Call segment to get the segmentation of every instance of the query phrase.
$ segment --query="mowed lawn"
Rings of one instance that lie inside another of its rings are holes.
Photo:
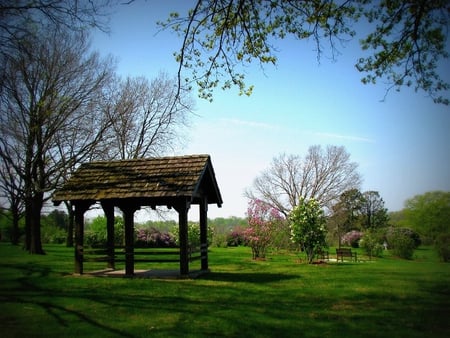
[[[364,261],[308,265],[300,262],[297,255],[286,253],[270,253],[266,261],[252,261],[250,248],[211,248],[209,255],[211,272],[196,279],[156,279],[73,276],[73,250],[57,245],[45,246],[46,256],[29,255],[20,248],[0,242],[0,337],[256,337],[450,337],[450,264],[440,263],[432,248],[422,248],[416,251],[414,260],[408,261],[395,258],[386,253],[384,257],[370,261],[359,253]],[[165,268],[178,269],[178,265],[139,264],[136,269],[154,269]],[[85,263],[85,270],[98,267]],[[193,263],[193,269],[200,263]]]

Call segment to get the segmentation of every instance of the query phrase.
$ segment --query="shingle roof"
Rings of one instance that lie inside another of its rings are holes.
[[[206,196],[209,203],[216,203],[219,207],[223,204],[209,155],[191,155],[187,156],[168,157],[102,162],[93,162],[82,164],[60,190],[55,191],[52,199],[55,204],[64,201],[123,199],[135,198],[144,199],[156,205],[166,204],[168,199],[183,197],[190,198],[192,203],[196,203],[201,195]]]

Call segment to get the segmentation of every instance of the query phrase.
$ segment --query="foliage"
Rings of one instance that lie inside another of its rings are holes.
[[[244,245],[247,245],[245,232],[246,228],[238,226],[237,225],[227,236],[227,245],[233,247]]]
[[[48,224],[42,224],[41,229],[41,240],[43,244],[61,244],[65,243],[67,238],[67,234],[66,230],[62,229],[61,228],[54,225]]]
[[[352,247],[354,248],[358,248],[360,239],[363,237],[363,233],[359,231],[355,230],[353,230],[343,235],[341,241],[342,243]]]
[[[351,40],[356,34],[357,23],[370,28],[360,41],[364,56],[357,59],[356,69],[366,74],[362,79],[363,84],[375,83],[381,79],[397,89],[405,86],[423,90],[438,103],[450,104],[445,95],[450,86],[441,75],[439,69],[441,60],[448,58],[447,42],[450,8],[447,0],[423,1],[382,1],[364,0],[339,2],[324,0],[298,2],[259,0],[250,1],[226,0],[197,1],[186,17],[173,12],[166,21],[158,24],[164,29],[171,28],[182,37],[182,46],[174,55],[179,65],[178,76],[181,83],[183,70],[190,71],[191,76],[185,76],[186,83],[195,82],[199,90],[199,96],[212,101],[212,91],[217,87],[227,89],[236,86],[241,94],[250,95],[254,87],[245,82],[245,68],[253,62],[259,62],[260,66],[277,63],[277,48],[273,41],[289,38],[301,40],[311,40],[315,42],[318,60],[324,51],[324,43],[328,45],[334,60],[339,42]]]
[[[242,233],[243,229],[247,226],[247,220],[244,218],[235,217],[231,217],[227,218],[220,217],[213,219],[208,219],[208,223],[213,229],[214,233],[213,242],[213,246],[220,247],[235,246],[244,245],[244,237]]]
[[[360,219],[363,197],[362,193],[357,189],[351,189],[342,193],[339,197],[338,201],[332,207],[332,211],[331,215],[328,219],[328,223],[329,227],[338,238],[340,244],[343,234],[359,227],[360,223]]]
[[[85,245],[93,247],[105,247],[107,242],[107,230],[106,225],[107,221],[105,216],[98,216],[91,221],[91,222],[86,224],[86,227],[84,241]],[[124,227],[124,223],[122,217],[118,217],[116,216],[114,220],[114,237],[116,246],[123,246],[125,238],[124,235],[125,232]]]
[[[450,262],[450,234],[448,233],[444,233],[437,236],[435,245],[439,256],[443,262]]]
[[[261,200],[258,199],[254,199],[249,201],[247,212],[248,222],[249,227],[244,230],[245,241],[252,249],[252,253],[253,259],[264,258],[266,255],[266,251],[272,242],[272,236],[275,230],[285,219],[279,211]]]
[[[409,237],[413,240],[415,249],[419,247],[422,243],[420,236],[418,233],[411,229],[406,227],[389,227],[386,231],[386,237],[389,243],[389,239],[397,234],[400,234]]]
[[[365,232],[359,242],[359,246],[363,249],[370,259],[373,257],[381,257],[384,248],[382,242],[383,244],[383,237],[378,233],[372,230],[370,230]]]
[[[271,248],[275,250],[295,250],[295,246],[292,242],[291,237],[291,232],[289,224],[289,222],[285,221],[280,223],[279,223],[277,227],[275,227],[274,232],[273,230],[272,237]]]
[[[19,220],[18,224],[16,229],[10,224],[13,223],[11,211],[7,211],[3,212],[0,212],[0,241],[9,241],[16,246],[19,242],[20,237],[24,235],[24,222],[23,218]]]
[[[359,59],[356,67],[360,71],[368,74],[362,79],[363,83],[374,83],[379,79],[385,78],[392,87],[398,89],[403,86],[414,87],[416,91],[421,89],[428,93],[436,103],[449,104],[449,99],[440,93],[450,90],[450,85],[441,77],[438,65],[438,61],[449,57],[447,41],[448,28],[450,15],[450,6],[447,0],[436,0],[432,1],[386,1],[365,10],[365,16],[370,23],[376,23],[376,29],[370,33],[361,42],[362,50],[372,50],[373,54]]]
[[[376,229],[381,228],[387,226],[388,221],[388,217],[387,210],[384,206],[384,201],[381,197],[378,191],[367,191],[363,193],[361,209],[361,225],[363,229]]]
[[[291,230],[291,238],[294,243],[300,246],[300,248],[306,252],[308,263],[312,263],[316,252],[326,247],[326,229],[325,224],[326,222],[323,211],[317,201],[313,199],[308,200],[301,198],[297,207],[293,209],[289,217],[289,222]]]
[[[428,237],[434,244],[439,236],[450,232],[450,192],[436,191],[432,191],[421,195],[417,195],[406,201],[404,212],[406,225],[407,224],[421,235],[421,237]]]
[[[200,242],[200,227],[199,223],[193,222],[188,222],[188,245],[193,248],[199,248],[201,243]],[[207,232],[207,244],[210,245],[213,241],[214,234],[214,230],[209,223],[208,225]],[[173,226],[172,231],[173,237],[175,241],[177,246],[179,246],[179,227],[178,225],[174,227]]]
[[[416,244],[414,240],[409,233],[406,232],[402,229],[392,228],[392,231],[389,231],[386,235],[386,237],[389,248],[395,256],[406,259],[412,259],[413,257],[414,249],[416,248]]]
[[[136,238],[135,247],[150,247],[154,248],[171,247],[176,247],[176,241],[172,234],[168,232],[161,231],[153,227],[148,228],[141,228],[137,229],[136,234]]]
[[[68,220],[68,216],[66,212],[56,209],[46,215],[41,216],[41,220],[42,224],[48,224],[63,229],[67,229]]]

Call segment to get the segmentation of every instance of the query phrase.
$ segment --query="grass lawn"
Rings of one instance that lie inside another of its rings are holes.
[[[0,336],[5,337],[159,337],[392,337],[450,337],[450,264],[440,263],[433,251],[427,247],[417,250],[413,261],[400,260],[388,255],[372,261],[335,263],[311,265],[300,263],[294,254],[270,254],[266,261],[252,261],[250,248],[212,248],[209,255],[211,272],[194,280],[82,277],[73,276],[73,250],[57,245],[43,247],[48,255],[34,256],[6,243],[0,243]],[[160,268],[158,264],[137,265],[136,269]],[[95,268],[86,262],[85,270]],[[179,269],[177,263],[170,268]]]

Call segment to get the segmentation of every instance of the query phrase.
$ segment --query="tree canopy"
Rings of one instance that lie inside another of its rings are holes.
[[[277,63],[277,53],[276,40],[292,37],[299,40],[313,40],[316,46],[318,60],[328,47],[334,57],[339,43],[355,38],[357,28],[368,27],[369,31],[360,41],[363,53],[356,61],[356,68],[363,74],[362,82],[366,84],[387,81],[391,88],[411,87],[424,91],[437,103],[449,104],[448,92],[450,85],[440,71],[441,61],[448,58],[448,33],[450,13],[450,3],[446,0],[397,0],[393,1],[355,0],[351,1],[345,0],[276,1],[268,0],[198,0],[186,16],[173,12],[165,22],[160,22],[162,29],[171,28],[182,37],[182,46],[175,56],[179,64],[178,78],[180,86],[183,78],[198,85],[200,97],[211,100],[216,87],[226,89],[236,86],[241,94],[251,95],[253,86],[247,83],[245,77],[245,67],[256,60],[261,66]],[[191,76],[182,75],[182,70],[190,70]]]
[[[432,191],[423,194],[414,196],[406,201],[404,212],[406,221],[404,222],[412,227],[417,231],[423,235],[427,236],[434,240],[442,233],[450,234],[450,192],[438,191]]]

